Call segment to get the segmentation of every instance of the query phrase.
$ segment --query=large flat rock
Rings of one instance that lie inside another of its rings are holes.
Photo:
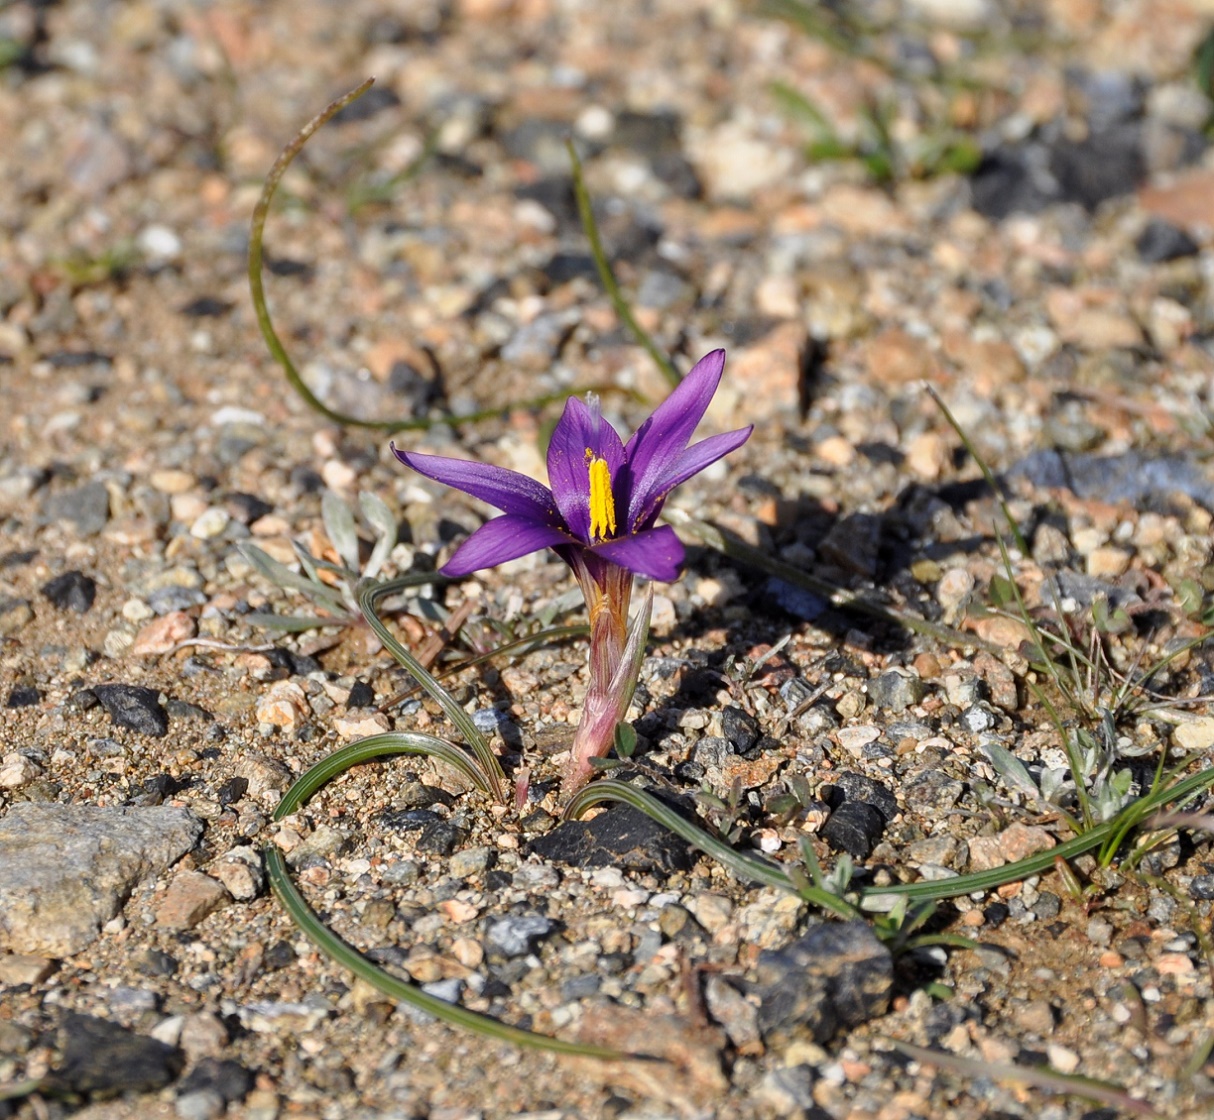
[[[195,846],[203,831],[203,822],[187,809],[172,807],[123,808],[29,803],[15,805],[0,821],[0,946],[14,952],[59,957],[77,954],[99,936],[102,925],[117,914],[135,886],[144,879],[158,874]]]

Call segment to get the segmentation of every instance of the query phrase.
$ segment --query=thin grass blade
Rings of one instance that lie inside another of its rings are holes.
[[[325,955],[389,997],[431,1016],[448,1025],[465,1029],[481,1037],[527,1049],[607,1060],[647,1057],[625,1054],[604,1048],[570,1042],[524,1030],[441,999],[377,967],[321,922],[291,881],[284,859],[277,848],[268,845],[263,852],[271,890],[297,926]]]
[[[378,617],[375,606],[379,601],[417,582],[408,576],[396,580],[380,583],[363,581],[357,590],[358,603],[366,620],[393,656],[436,701],[463,736],[483,769],[493,797],[502,801],[505,777],[496,756],[467,713],[439,683],[393,636]]]
[[[1048,1068],[993,1063],[965,1058],[895,1040],[889,1040],[895,1049],[916,1061],[932,1065],[956,1074],[1022,1084],[1079,1097],[1146,1117],[1154,1117],[1159,1115],[1147,1102],[1131,1097],[1122,1086],[1077,1075],[1064,1074]]]
[[[273,820],[279,820],[296,811],[320,788],[339,774],[358,764],[382,757],[403,754],[431,757],[450,765],[484,793],[492,795],[492,788],[482,771],[466,753],[448,741],[419,732],[387,732],[364,738],[334,752],[308,770],[292,784],[274,811]]]
[[[396,519],[387,505],[379,496],[371,492],[364,491],[359,494],[360,505],[364,515],[377,533],[377,539],[367,564],[363,571],[363,577],[368,579],[376,577],[396,544],[399,528]]]
[[[784,870],[769,861],[737,851],[687,820],[651,795],[617,780],[603,778],[584,788],[571,799],[564,812],[565,819],[576,819],[589,808],[602,801],[616,801],[631,805],[725,866],[740,878],[783,889],[798,895],[814,905],[844,918],[855,917],[856,911],[850,904],[827,891],[814,887],[800,891]]]

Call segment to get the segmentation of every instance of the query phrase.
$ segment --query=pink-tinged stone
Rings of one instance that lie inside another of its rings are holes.
[[[197,631],[196,622],[190,615],[183,611],[174,611],[143,626],[136,636],[130,652],[136,656],[156,656],[168,653],[180,642],[194,637]]]
[[[156,924],[174,930],[193,929],[210,914],[230,901],[230,896],[222,884],[209,876],[197,871],[181,871],[173,880],[168,889],[155,908]]]
[[[939,376],[939,366],[935,356],[925,341],[912,335],[898,327],[890,327],[882,331],[864,347],[865,362],[873,378],[884,385],[902,385],[924,380],[937,380]]]
[[[1142,329],[1120,302],[1117,293],[1054,287],[1046,295],[1046,309],[1052,325],[1063,341],[1089,351],[1136,347],[1143,343]]]
[[[1214,229],[1214,170],[1205,169],[1175,177],[1168,185],[1144,187],[1138,194],[1139,205],[1148,213],[1182,227],[1201,232]]]

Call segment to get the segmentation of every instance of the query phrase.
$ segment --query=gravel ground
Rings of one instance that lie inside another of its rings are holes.
[[[1040,1066],[1115,1082],[1165,1117],[1207,1116],[1211,1107],[1213,849],[1200,824],[1167,834],[1134,866],[1073,860],[1073,881],[1055,872],[943,904],[928,928],[979,943],[891,953],[866,923],[826,923],[789,895],[748,884],[617,808],[584,829],[561,824],[556,785],[586,682],[577,641],[458,676],[454,693],[533,786],[522,812],[485,801],[437,765],[399,758],[348,772],[281,826],[269,817],[290,781],[343,743],[391,727],[446,732],[437,706],[391,700],[407,681],[362,626],[281,635],[254,624],[251,611],[300,612],[301,598],[269,584],[236,549],[249,539],[286,563],[294,540],[325,554],[321,492],[379,494],[402,524],[390,571],[431,570],[487,511],[400,468],[381,433],[328,423],[294,394],[261,343],[244,276],[251,210],[277,150],[326,102],[373,73],[375,88],[319,134],[285,177],[267,235],[267,285],[278,326],[309,384],[333,408],[381,420],[502,408],[495,418],[397,435],[406,445],[543,473],[540,447],[557,409],[513,407],[540,395],[600,388],[609,418],[631,430],[666,387],[600,291],[573,203],[564,139],[577,137],[608,249],[641,322],[684,368],[715,345],[729,349],[726,378],[702,431],[757,425],[746,447],[679,490],[670,508],[715,523],[772,558],[888,608],[965,632],[950,643],[845,609],[688,540],[687,574],[660,592],[634,712],[638,778],[691,805],[699,789],[727,804],[697,813],[739,845],[791,862],[807,837],[827,869],[848,852],[871,883],[945,879],[1047,850],[1071,836],[1062,814],[1026,791],[1066,766],[1050,682],[1022,656],[1023,623],[989,609],[1004,595],[998,505],[924,386],[933,385],[1006,488],[1028,548],[1011,559],[1028,610],[1043,619],[1062,603],[1083,647],[1107,604],[1107,681],[1176,653],[1150,684],[1162,706],[1126,713],[1106,730],[1132,795],[1149,787],[1158,760],[1196,773],[1214,753],[1214,660],[1199,640],[1214,578],[1211,562],[1214,160],[1206,145],[1212,105],[1194,64],[1214,20],[1209,0],[910,0],[798,8],[819,31],[730,0],[599,5],[573,0],[26,3],[0,6],[0,1087],[49,1075],[56,1090],[0,1103],[0,1116],[243,1118],[519,1117],[1108,1118],[1120,1109],[998,1077],[996,1065]],[[436,994],[542,1032],[659,1054],[664,1064],[559,1059],[482,1041],[399,1008],[316,952],[267,893],[260,847],[275,841],[311,904],[352,944]],[[392,624],[417,648],[463,603],[471,621],[450,652],[527,625],[572,586],[557,560],[536,556],[406,600]],[[892,1049],[893,1039],[943,1052],[971,1066],[946,1072]],[[1063,706],[1068,727],[1102,730]],[[1001,751],[1028,768],[1017,785]]]

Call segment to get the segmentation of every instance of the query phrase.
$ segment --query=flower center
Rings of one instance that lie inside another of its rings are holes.
[[[592,541],[610,539],[616,533],[616,521],[610,469],[606,461],[594,455],[591,449],[586,449],[586,456],[589,473],[589,507],[590,519],[589,534]]]

